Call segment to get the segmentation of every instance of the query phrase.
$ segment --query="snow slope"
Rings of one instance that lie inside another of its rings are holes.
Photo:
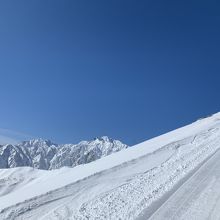
[[[171,190],[174,185],[220,148],[220,112],[210,117],[200,120],[190,125],[178,129],[119,152],[110,155],[90,163],[71,168],[62,168],[57,170],[47,171],[41,171],[30,168],[21,168],[5,169],[0,170],[0,219],[135,219],[142,211],[151,206],[153,202],[164,195],[167,191]]]
[[[219,219],[220,215],[219,204],[220,206],[220,168],[220,151],[219,151],[211,157],[203,166],[170,197],[150,218],[151,220],[170,219],[179,219],[183,220],[188,219],[214,219],[212,220]],[[144,215],[142,219],[147,219]]]

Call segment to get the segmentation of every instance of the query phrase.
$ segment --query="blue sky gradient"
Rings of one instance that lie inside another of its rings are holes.
[[[220,23],[219,6],[217,1],[121,1],[77,1],[67,0],[63,1],[33,0],[9,0],[0,2],[0,128],[22,132],[31,136],[47,138],[59,143],[74,143],[82,140],[104,135],[119,139],[131,145],[187,124],[203,116],[220,111],[219,97],[220,91]]]

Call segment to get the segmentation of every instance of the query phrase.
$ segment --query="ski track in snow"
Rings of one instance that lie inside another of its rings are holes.
[[[65,168],[53,171],[41,171],[28,168],[17,168],[13,169],[9,172],[6,170],[0,170],[0,219],[40,219],[44,220],[51,219],[72,219],[76,220],[91,219],[136,219],[143,211],[148,209],[156,200],[161,198],[167,192],[172,190],[173,186],[215,153],[214,157],[219,154],[218,150],[220,147],[220,115],[219,113],[211,117],[196,122],[190,125],[150,140],[126,150],[104,158],[86,165],[73,168]],[[214,217],[219,216],[215,204],[220,204],[220,192],[213,191],[213,188],[219,188],[220,186],[215,175],[210,181],[206,182],[209,178],[205,176],[198,184],[205,185],[204,190],[198,194],[196,189],[192,188],[189,194],[184,198],[180,200],[181,204],[177,207],[179,212],[173,214],[173,217],[166,219],[171,219],[178,214],[180,219],[191,219],[192,216],[202,216],[197,210],[202,209],[209,201],[211,197],[213,202],[210,202],[209,210],[204,213],[210,218],[215,219]],[[214,172],[217,168],[212,166],[210,172]],[[23,193],[25,198],[16,198]],[[161,216],[154,219],[164,219]],[[86,170],[90,166],[91,172]],[[169,206],[170,209],[176,202]],[[24,193],[32,191],[28,195]],[[172,210],[177,209],[174,206]]]
[[[220,177],[220,168],[219,170],[220,162],[220,151],[215,154],[190,178],[164,203],[150,218],[150,220],[169,219],[173,220],[178,219],[184,220],[185,219],[219,219],[220,213],[218,208],[220,204],[220,189],[219,191],[220,183],[219,181]]]

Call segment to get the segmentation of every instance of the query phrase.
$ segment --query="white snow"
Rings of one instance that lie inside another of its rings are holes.
[[[64,144],[60,145],[54,143],[49,140],[44,140],[40,138],[22,142],[14,145],[10,144],[0,145],[0,169],[27,166],[45,170],[57,169],[66,166],[70,167],[74,167],[80,164],[88,163],[124,149],[128,148],[128,146],[117,140],[114,140],[105,136],[104,137],[96,138],[90,141],[83,141],[77,144]]]
[[[19,168],[5,169],[0,170],[0,219],[98,219],[134,219],[146,208],[150,206],[155,199],[159,198],[188,173],[196,167],[216,151],[220,146],[220,112],[211,117],[200,120],[190,125],[178,129],[129,148],[105,157],[91,163],[71,168],[62,168],[58,170],[48,171],[41,171],[30,168]]]

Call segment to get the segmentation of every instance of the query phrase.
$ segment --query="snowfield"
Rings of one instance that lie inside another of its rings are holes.
[[[41,170],[25,167],[6,169],[0,169],[0,219],[77,219],[125,219],[148,218],[154,203],[162,198],[166,193],[171,191],[178,183],[203,164],[199,172],[207,162],[212,161],[215,156],[220,154],[218,150],[220,147],[220,112],[210,117],[199,120],[189,125],[152,139],[132,147],[120,151],[90,163],[71,168],[66,167],[55,170]],[[200,200],[211,198],[210,189],[218,184],[214,178],[211,183],[209,181],[206,187],[207,191],[202,191],[197,201],[184,212],[185,219],[189,219],[198,207],[200,207]],[[165,211],[170,209],[171,205],[159,213],[160,209],[152,215],[152,219],[165,219],[166,216]],[[212,196],[217,200],[219,197]],[[171,218],[175,219],[175,215]]]

